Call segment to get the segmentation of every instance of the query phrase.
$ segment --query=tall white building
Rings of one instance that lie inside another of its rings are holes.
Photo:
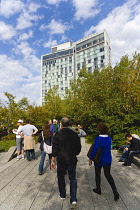
[[[110,41],[106,31],[104,31],[100,33],[95,33],[85,37],[82,39],[74,43],[72,42],[68,42],[51,48],[51,53],[42,56],[42,71],[41,69],[42,85],[41,83],[42,88],[41,92],[42,96],[42,102],[43,104],[45,94],[46,94],[51,87],[52,89],[54,85],[58,87],[58,93],[61,98],[64,98],[65,92],[65,90],[70,88],[70,81],[77,78],[81,68],[86,65],[87,68],[89,72],[93,72],[96,68],[102,69],[102,68],[110,65],[111,64],[110,53]]]

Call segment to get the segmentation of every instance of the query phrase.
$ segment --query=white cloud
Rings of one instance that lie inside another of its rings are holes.
[[[20,30],[21,29],[23,29],[31,27],[33,24],[35,22],[43,18],[43,16],[39,15],[35,15],[35,14],[37,11],[41,6],[40,4],[31,3],[28,5],[26,5],[26,7],[20,15],[18,19],[17,20],[17,24],[16,28]]]
[[[75,18],[76,20],[85,19],[92,17],[93,17],[99,13],[99,9],[96,8],[95,10],[95,6],[97,6],[98,1],[96,0],[72,0],[73,5],[76,9]]]
[[[34,74],[30,67],[29,66],[27,67],[25,63],[21,60],[21,61],[10,58],[5,55],[0,55],[0,67],[1,71],[0,78],[0,90],[1,100],[5,101],[5,99],[4,92],[8,92],[16,96],[16,99],[19,100],[23,97],[28,97],[29,101],[34,102],[32,101],[36,101],[37,104],[40,104],[40,74]],[[32,62],[32,68],[34,68],[33,64],[36,64],[31,61],[29,62]],[[36,62],[35,59],[34,62]]]
[[[66,1],[68,0],[47,0],[47,3],[50,4],[57,4],[63,1],[67,2]]]
[[[24,66],[25,66],[29,69],[30,69],[34,72],[40,72],[41,65],[40,62],[41,62],[40,59],[37,58],[35,54],[36,54],[36,51],[30,47],[28,42],[26,41],[21,42],[19,45],[17,45],[15,49],[13,49],[14,52],[19,55],[22,55],[23,57]]]
[[[52,19],[50,23],[48,25],[42,24],[40,28],[40,30],[50,29],[48,30],[50,30],[50,34],[64,34],[66,30],[69,30],[70,28],[71,27],[66,24],[67,23],[63,24],[61,22],[61,20],[55,21],[57,20]]]
[[[58,45],[57,42],[57,40],[51,40],[51,39],[47,42],[45,42],[43,46],[46,48],[50,48],[54,46]]]
[[[113,9],[111,13],[109,13],[107,17],[101,21],[100,21],[98,25],[94,26],[93,26],[84,34],[86,35],[90,34],[94,32],[100,32],[104,30],[106,30],[110,38],[111,42],[112,63],[113,65],[120,60],[121,57],[126,54],[132,55],[137,49],[140,50],[140,44],[139,40],[140,34],[140,29],[139,25],[140,21],[140,3],[138,4],[136,0],[135,1],[126,3],[120,7]]]
[[[20,12],[24,7],[24,5],[22,1],[20,0],[1,0],[1,15],[6,16],[4,17],[8,17],[15,14],[16,13]]]
[[[0,21],[0,40],[10,40],[14,35],[15,37],[16,33],[14,29],[11,25],[6,24],[2,21]]]
[[[29,33],[22,33],[19,37],[19,41],[27,40],[28,39],[32,37],[33,37],[33,31],[31,30],[29,30]]]

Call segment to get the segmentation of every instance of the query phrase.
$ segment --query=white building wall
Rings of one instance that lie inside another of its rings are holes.
[[[100,33],[92,34],[74,43],[70,42],[60,45],[56,46],[52,48],[52,53],[45,55],[42,56],[42,72],[41,76],[42,80],[42,102],[45,95],[51,87],[52,89],[54,85],[58,85],[58,92],[61,98],[64,98],[65,92],[65,90],[70,88],[70,84],[71,80],[78,78],[78,74],[83,66],[86,65],[87,68],[89,72],[93,72],[95,68],[97,68],[101,69],[111,64],[110,57],[110,43],[109,38],[105,30],[104,32]]]

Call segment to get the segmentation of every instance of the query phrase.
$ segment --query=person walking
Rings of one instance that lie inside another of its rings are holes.
[[[38,141],[40,144],[41,155],[41,159],[39,165],[38,172],[39,170],[39,175],[42,175],[43,171],[44,163],[46,155],[45,151],[44,153],[44,147],[43,149],[44,140],[46,144],[50,146],[52,145],[53,134],[50,130],[50,126],[49,124],[45,124],[44,126],[44,130],[40,133],[38,140]],[[52,154],[48,154],[49,160],[50,168],[51,170],[51,162]]]
[[[57,170],[58,184],[60,196],[61,200],[66,198],[66,194],[65,177],[67,171],[69,177],[70,183],[70,198],[71,208],[76,208],[77,204],[77,199],[76,195],[77,189],[76,168],[77,162],[77,156],[80,152],[81,150],[81,146],[80,137],[72,129],[68,128],[69,124],[69,119],[65,117],[61,119],[62,127],[62,129],[58,132],[55,134],[53,142],[51,167],[53,171],[54,168],[55,170],[55,159],[57,159]]]
[[[19,119],[17,123],[19,127],[18,128],[17,130],[15,129],[12,130],[13,133],[16,134],[16,140],[17,154],[17,158],[16,156],[17,160],[20,160],[20,154],[22,154],[21,158],[24,159],[24,153],[23,138],[17,133],[19,132],[19,128],[22,126],[23,122],[23,120]]]
[[[54,128],[52,122],[52,120],[48,120],[50,121],[48,122],[50,126],[50,130],[53,135],[54,133]]]
[[[106,125],[104,123],[100,122],[97,127],[99,131],[100,135],[95,138],[93,149],[90,155],[89,160],[89,165],[92,165],[92,161],[95,156],[97,151],[100,146],[101,150],[101,159],[99,163],[94,163],[95,169],[95,176],[96,188],[92,191],[98,194],[101,194],[101,171],[102,167],[104,170],[104,174],[106,178],[112,189],[114,195],[114,199],[116,202],[119,198],[119,194],[116,187],[114,180],[110,172],[111,168],[112,161],[111,148],[112,141],[110,136],[108,136],[108,129]]]
[[[38,131],[38,130],[35,126],[30,124],[30,119],[27,119],[26,121],[26,125],[23,126],[19,128],[19,130],[18,134],[23,138],[24,138],[24,149],[26,152],[27,157],[27,161],[35,160],[35,150],[34,152],[35,146],[35,141],[33,135],[35,135]]]
[[[58,132],[59,131],[59,127],[57,123],[57,120],[55,119],[53,119],[53,123],[54,133]]]

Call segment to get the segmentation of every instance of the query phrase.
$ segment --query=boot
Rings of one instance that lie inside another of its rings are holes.
[[[119,192],[118,194],[117,190],[115,190],[113,191],[114,195],[114,201],[117,201],[119,198]]]

